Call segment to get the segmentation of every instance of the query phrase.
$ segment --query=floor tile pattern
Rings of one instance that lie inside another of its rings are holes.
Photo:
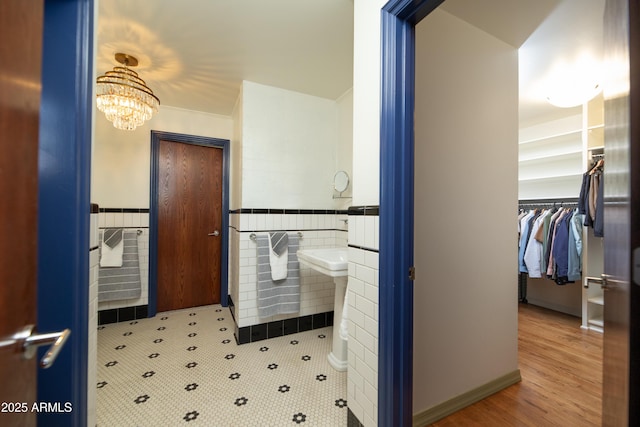
[[[162,313],[153,318],[100,326],[98,331],[97,422],[99,427],[124,426],[209,426],[213,427],[274,426],[347,426],[346,372],[337,372],[326,362],[332,341],[332,327],[324,328],[238,346],[233,336],[234,325],[229,309],[216,305]]]

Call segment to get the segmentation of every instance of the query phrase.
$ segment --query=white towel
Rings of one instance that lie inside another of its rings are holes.
[[[346,341],[348,340],[348,303],[348,290],[346,290],[343,304],[342,317],[339,330],[340,338]]]
[[[101,250],[100,267],[122,267],[123,263],[124,239],[122,239],[112,248],[104,242],[104,232],[103,234],[103,240],[101,244]]]
[[[271,234],[268,234],[269,242],[269,258],[271,270],[272,280],[282,280],[287,278],[288,266],[288,248],[285,248],[280,255],[277,255],[272,248],[273,246],[271,239]]]

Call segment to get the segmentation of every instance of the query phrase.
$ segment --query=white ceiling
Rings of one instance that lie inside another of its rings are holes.
[[[117,65],[113,54],[123,52],[138,57],[140,64],[135,69],[154,91],[164,105],[230,116],[238,96],[241,82],[246,80],[335,100],[352,87],[353,61],[353,0],[100,0],[97,31],[97,76]],[[521,69],[520,73],[521,121],[567,113],[548,104],[542,81],[559,59],[567,60],[586,46],[599,45],[601,38],[603,0],[446,0],[441,8],[515,47],[520,47]]]
[[[134,69],[165,105],[230,116],[238,96],[241,81],[246,80],[335,100],[352,87],[353,63],[353,0],[100,0],[97,30],[97,76],[116,66],[114,54],[120,51],[138,57],[139,66]]]

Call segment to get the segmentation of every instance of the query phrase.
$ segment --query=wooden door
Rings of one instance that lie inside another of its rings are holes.
[[[605,226],[604,240],[605,246],[604,338],[603,361],[603,426],[624,426],[640,424],[640,407],[637,403],[640,393],[638,380],[640,371],[640,343],[637,336],[640,331],[640,263],[640,118],[637,108],[640,104],[640,7],[637,2],[625,0],[607,0],[605,10],[605,63],[614,80],[604,85],[605,105],[605,210],[604,214]]]
[[[165,140],[161,140],[159,148],[158,223],[157,266],[157,308],[158,312],[218,303],[220,302],[220,272],[222,224],[222,177],[223,153],[222,149]]]
[[[3,200],[0,205],[0,342],[5,340],[27,325],[36,323],[37,211],[37,201],[39,114],[40,107],[43,15],[43,1],[1,0],[0,5],[0,120],[0,138],[2,149],[0,157],[0,192]],[[23,360],[21,349],[14,346],[0,346],[0,425],[23,426],[36,425],[36,413],[31,413],[31,406],[36,398],[36,359]]]

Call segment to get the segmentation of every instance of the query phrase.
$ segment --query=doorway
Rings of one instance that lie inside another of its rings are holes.
[[[149,312],[152,317],[158,312],[218,303],[227,306],[228,282],[228,214],[229,162],[229,140],[162,132],[152,131],[151,152],[152,161],[151,180],[149,297]]]
[[[414,211],[413,200],[413,136],[414,58],[414,26],[424,17],[440,5],[441,1],[424,1],[417,5],[399,1],[391,1],[384,7],[382,17],[382,113],[381,136],[381,246],[380,253],[381,265],[380,288],[380,369],[379,402],[394,401],[394,405],[380,406],[379,423],[409,425],[411,421],[412,375],[411,369],[413,340],[411,322],[413,314],[410,306],[413,298],[411,279],[405,274],[413,265],[413,215],[405,213]],[[626,1],[614,2],[622,12],[619,16],[626,16]],[[407,225],[398,225],[402,219],[412,222]],[[402,350],[396,352],[384,350],[389,347]],[[385,375],[386,367],[391,369]]]

